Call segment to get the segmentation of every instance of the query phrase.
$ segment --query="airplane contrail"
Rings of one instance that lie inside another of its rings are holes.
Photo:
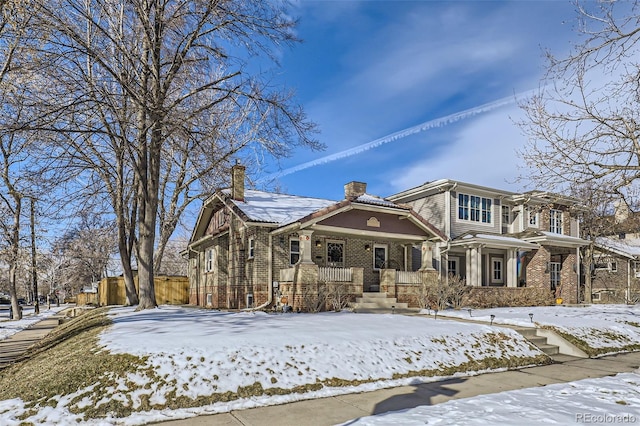
[[[309,168],[335,161],[344,158],[359,154],[382,145],[404,138],[408,136],[453,123],[473,116],[491,111],[501,107],[515,103],[517,99],[531,95],[539,92],[539,89],[534,89],[497,100],[439,118],[433,119],[411,127],[393,133],[364,144],[310,161],[280,171],[267,176],[258,181],[268,181],[291,174]]]

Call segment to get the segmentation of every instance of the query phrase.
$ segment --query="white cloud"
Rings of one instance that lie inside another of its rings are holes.
[[[394,193],[417,186],[425,182],[446,178],[507,190],[521,190],[521,184],[514,182],[522,171],[518,169],[521,162],[515,151],[523,146],[525,139],[520,130],[510,118],[520,116],[521,112],[517,106],[509,106],[458,125],[459,129],[452,128],[451,144],[437,156],[426,157],[410,165],[397,168],[389,174],[395,177],[390,180]]]

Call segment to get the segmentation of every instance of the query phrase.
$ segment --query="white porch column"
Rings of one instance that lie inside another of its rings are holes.
[[[481,250],[477,247],[472,247],[470,250],[470,277],[469,284],[473,286],[479,286],[479,250]]]
[[[506,285],[508,287],[517,287],[518,283],[517,282],[517,249],[507,249],[507,271],[506,280],[507,278]]]
[[[421,265],[420,270],[430,270],[434,269],[433,266],[433,245],[427,241],[423,241],[421,247]]]
[[[299,232],[301,263],[307,263],[305,264],[313,263],[312,256],[312,251],[311,253],[312,248],[311,244],[313,231],[311,230],[304,230]]]
[[[467,285],[474,285],[474,282],[472,276],[472,249],[468,247],[466,248],[465,263],[465,277]]]
[[[476,271],[476,284],[474,285],[481,286],[482,286],[483,269],[482,258],[482,246],[477,247],[476,256],[476,260],[477,264]]]

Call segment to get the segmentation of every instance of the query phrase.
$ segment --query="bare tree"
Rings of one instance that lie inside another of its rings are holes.
[[[277,156],[286,155],[294,145],[320,147],[310,136],[314,129],[300,108],[292,103],[292,94],[273,86],[266,75],[251,74],[251,57],[273,58],[273,47],[294,41],[292,30],[295,25],[283,4],[263,1],[188,0],[57,0],[40,2],[34,16],[48,32],[49,41],[44,56],[51,65],[46,71],[47,79],[57,82],[50,96],[39,100],[50,121],[55,116],[56,124],[46,129],[60,134],[57,154],[66,156],[68,164],[83,164],[84,170],[109,193],[120,187],[134,190],[134,197],[117,195],[111,202],[117,219],[128,218],[129,223],[120,224],[119,235],[135,224],[135,237],[127,233],[125,246],[133,243],[138,267],[140,309],[156,307],[153,283],[156,236],[160,227],[160,257],[185,204],[193,200],[200,180],[214,178],[248,147]]]
[[[521,105],[527,117],[520,125],[530,140],[520,153],[528,167],[524,178],[548,189],[565,190],[573,186],[588,187],[621,197],[634,210],[638,205],[638,179],[640,175],[640,66],[638,62],[640,30],[640,14],[638,2],[602,2],[578,1],[576,5],[578,14],[577,27],[581,37],[568,56],[561,58],[548,54],[548,70],[538,94]]]
[[[52,254],[61,260],[59,265],[58,278],[67,292],[77,294],[83,286],[96,282],[107,275],[106,269],[112,256],[117,250],[117,239],[113,224],[102,220],[98,215],[85,213],[77,226],[68,231],[53,244]]]

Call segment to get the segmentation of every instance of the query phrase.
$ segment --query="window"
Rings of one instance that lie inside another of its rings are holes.
[[[447,263],[447,272],[448,276],[452,276],[455,277],[459,276],[459,271],[458,266],[459,262],[459,258],[455,257],[449,257]]]
[[[504,282],[503,275],[503,258],[493,257],[491,259],[492,270],[491,282],[495,284],[501,284]]]
[[[610,265],[610,271],[613,272],[617,272],[617,262],[611,262]]]
[[[383,269],[387,266],[387,259],[388,261],[387,252],[387,245],[374,245],[374,264],[373,266],[374,270],[378,270]]]
[[[289,247],[290,257],[290,265],[294,265],[298,263],[300,259],[300,243],[299,239],[295,238],[297,239],[292,239],[291,238]]]
[[[550,226],[549,231],[553,233],[560,234],[562,234],[562,211],[558,210],[551,209],[550,212]]]
[[[634,274],[636,278],[640,278],[640,262],[636,261],[633,262]]]
[[[255,239],[254,237],[250,237],[248,241],[248,258],[250,259],[254,258],[255,252]]]
[[[253,308],[254,302],[254,298],[253,294],[249,293],[246,297],[246,304],[247,308]]]
[[[528,220],[529,226],[532,227],[537,227],[538,225],[538,213],[527,208]]]
[[[595,263],[594,264],[594,269],[597,270],[608,270],[608,264],[605,262],[597,262]]]
[[[509,225],[511,222],[511,208],[512,207],[503,205],[501,208],[502,216],[502,221],[503,225]]]
[[[340,241],[327,241],[327,257],[327,266],[336,267],[344,267],[344,242]]]
[[[465,194],[458,194],[458,219],[486,223],[491,223],[492,200],[488,198],[467,195]]]
[[[216,252],[215,247],[211,247],[205,251],[205,272],[213,272],[217,262],[216,256]]]

